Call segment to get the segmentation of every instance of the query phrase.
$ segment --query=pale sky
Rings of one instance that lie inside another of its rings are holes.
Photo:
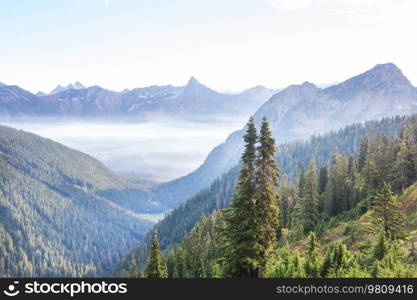
[[[18,85],[33,92],[40,90],[48,92],[58,84],[67,84],[78,80],[87,86],[98,85],[114,90],[164,84],[184,85],[191,75],[206,85],[215,89],[239,90],[260,84],[273,88],[280,88],[292,84],[308,81],[320,84],[341,81],[366,70],[379,63],[394,62],[416,86],[417,84],[417,1],[413,0],[174,0],[38,0],[0,0],[0,82]]]

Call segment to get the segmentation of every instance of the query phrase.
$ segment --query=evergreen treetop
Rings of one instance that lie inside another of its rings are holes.
[[[153,236],[150,254],[147,265],[145,271],[145,276],[148,278],[167,278],[167,269],[160,250],[157,232],[155,229],[153,232]]]

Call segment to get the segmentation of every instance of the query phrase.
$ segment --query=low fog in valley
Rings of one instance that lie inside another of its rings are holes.
[[[21,122],[5,122],[1,124],[34,133],[61,143],[67,146],[84,152],[98,159],[115,172],[133,175],[149,180],[161,182],[171,180],[184,175],[196,169],[203,161],[212,148],[224,141],[230,132],[242,128],[246,120],[238,118],[235,119],[211,120],[207,122],[183,121],[166,119],[162,121],[137,123],[127,122],[104,122],[80,120],[76,121],[67,121],[52,119]]]

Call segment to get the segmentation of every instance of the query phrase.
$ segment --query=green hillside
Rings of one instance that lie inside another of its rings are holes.
[[[417,117],[413,116],[403,124],[400,134],[394,139],[382,134],[364,136],[361,140],[358,155],[342,155],[336,147],[333,151],[331,162],[317,169],[316,160],[313,154],[307,169],[300,167],[296,181],[283,176],[277,188],[279,195],[274,197],[280,213],[273,213],[277,208],[267,209],[275,222],[265,223],[267,227],[258,227],[263,221],[256,218],[266,206],[259,205],[256,190],[263,192],[269,188],[259,183],[255,188],[255,196],[244,198],[253,190],[244,188],[248,181],[247,169],[240,172],[238,189],[234,195],[231,207],[202,218],[179,244],[173,246],[164,254],[169,277],[307,277],[311,278],[330,277],[417,277],[417,254],[415,247],[417,230]],[[272,246],[261,248],[266,238]],[[134,252],[130,259],[143,259],[143,255],[136,257]],[[263,231],[274,232],[272,236],[267,237]],[[253,209],[253,214],[244,215],[248,209]],[[127,263],[131,268],[137,264]],[[250,273],[251,268],[257,272]],[[234,237],[240,238],[234,242]]]
[[[108,275],[112,267],[120,258],[143,238],[143,234],[153,225],[117,204],[120,199],[124,199],[124,195],[129,194],[136,200],[136,208],[141,207],[143,212],[158,208],[143,198],[146,192],[113,173],[96,160],[87,155],[36,135],[6,127],[0,126],[0,277],[19,276],[100,276]]]
[[[399,134],[403,125],[410,121],[410,117],[394,117],[381,120],[355,124],[346,127],[320,136],[312,136],[309,140],[280,144],[278,148],[278,153],[276,157],[281,173],[286,175],[293,180],[297,175],[300,165],[308,165],[311,155],[315,155],[319,167],[332,160],[332,151],[337,147],[342,154],[353,155],[358,153],[361,139],[366,135],[373,136],[380,134],[385,135],[392,139],[396,138]],[[196,194],[169,214],[154,227],[158,230],[162,250],[167,250],[182,240],[186,233],[190,231],[203,215],[208,215],[215,211],[229,206],[240,168],[235,167],[217,179],[207,188]],[[150,237],[149,233],[139,247],[122,260],[116,270],[116,274],[123,274],[127,272],[131,257],[135,256],[140,267],[146,260]]]
[[[380,247],[380,234],[373,230],[374,223],[371,211],[357,217],[358,209],[349,212],[327,222],[328,230],[317,236],[316,245],[317,263],[319,275],[315,277],[417,277],[417,251],[414,246],[417,241],[417,182],[407,189],[398,198],[401,212],[405,214],[405,225],[404,230],[408,239],[393,242],[386,238],[382,247]],[[223,277],[222,264],[226,250],[223,246],[224,242],[218,230],[225,227],[222,215],[222,211],[217,211],[209,216],[204,216],[184,238],[179,245],[172,248],[165,256],[169,277],[208,277],[212,278]],[[273,254],[269,258],[266,277],[313,277],[305,271],[311,249],[311,236],[306,236],[300,240],[293,242],[288,239],[288,231],[285,230]],[[382,257],[377,257],[380,253],[382,249]]]
[[[294,181],[297,176],[300,165],[307,166],[312,155],[316,157],[318,168],[331,162],[333,149],[337,148],[344,155],[354,155],[358,153],[361,140],[364,136],[374,137],[379,134],[386,135],[390,140],[398,137],[404,124],[410,121],[410,117],[396,117],[375,121],[370,121],[363,124],[353,124],[342,129],[319,136],[314,136],[306,141],[297,141],[278,145],[278,152],[276,159],[282,174],[286,174],[290,181]],[[212,183],[208,188],[202,190],[169,214],[155,226],[158,231],[162,249],[166,251],[181,242],[186,233],[190,231],[203,215],[209,215],[215,210],[219,210],[228,206],[236,184],[239,168],[235,167]],[[120,263],[116,270],[116,275],[122,275],[127,273],[132,256],[137,260],[139,266],[143,266],[146,261],[150,235],[148,234],[142,243],[124,259]]]
[[[372,230],[372,213],[369,211],[356,220],[347,221],[345,222],[341,221],[338,225],[324,233],[319,238],[322,248],[330,244],[334,244],[340,242],[347,246],[347,248],[353,252],[357,252],[371,247],[376,235]],[[404,229],[408,240],[402,241],[401,243],[405,250],[409,253],[412,251],[413,244],[417,243],[417,183],[415,183],[405,190],[398,198],[398,202],[400,206],[400,211],[406,215]],[[305,251],[308,240],[304,239],[294,244],[293,248],[301,251]]]

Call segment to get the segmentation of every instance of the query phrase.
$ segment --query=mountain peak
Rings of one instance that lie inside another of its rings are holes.
[[[397,93],[401,91],[408,93],[414,88],[409,80],[405,77],[400,69],[394,63],[388,63],[384,64],[378,64],[371,69],[361,74],[351,78],[339,84],[326,88],[327,91],[338,93],[340,96],[342,93],[344,98],[354,93],[367,90],[379,90],[382,94],[389,95],[392,93]]]
[[[192,76],[191,78],[190,76],[189,82],[188,80],[187,86],[200,85],[202,85],[196,78]]]
[[[236,92],[236,94],[247,94],[254,93],[252,94],[261,93],[272,93],[273,90],[261,85],[258,85],[251,88],[244,90],[240,92]]]
[[[191,77],[188,82],[184,89],[185,94],[186,93],[189,92],[193,92],[200,91],[205,89],[209,89],[207,87],[198,81],[195,77]]]
[[[385,63],[383,64],[378,64],[374,66],[371,70],[377,71],[394,72],[401,72],[401,70],[393,63]]]
[[[71,83],[66,86],[61,86],[59,83],[56,88],[50,92],[51,96],[52,94],[56,94],[70,89],[83,89],[87,88],[78,81],[77,81],[73,84],[71,84]]]
[[[314,87],[315,89],[316,85],[308,81],[306,81],[300,86],[305,87]]]
[[[358,76],[357,77],[364,81],[364,83],[370,86],[374,86],[376,84],[385,83],[389,83],[392,85],[411,86],[410,81],[404,76],[402,72],[395,64],[391,63],[384,64],[379,64],[374,67],[368,71]]]
[[[82,89],[87,88],[83,85],[78,81],[77,81],[72,85],[71,86],[75,89]]]

